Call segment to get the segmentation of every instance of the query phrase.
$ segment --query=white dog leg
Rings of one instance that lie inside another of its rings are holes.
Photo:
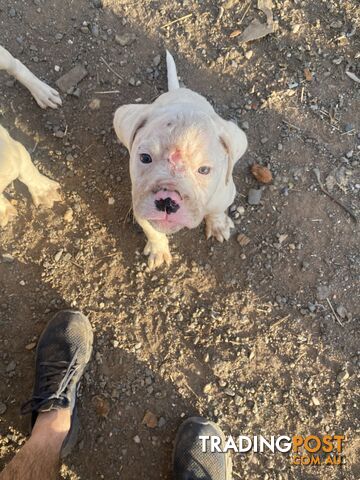
[[[144,250],[144,254],[149,256],[148,261],[148,266],[150,270],[158,267],[164,263],[168,265],[170,264],[172,259],[167,238],[166,235],[155,230],[147,220],[136,218],[137,221],[142,228],[148,240]]]
[[[54,181],[41,174],[33,164],[30,156],[26,149],[20,144],[18,144],[20,159],[19,180],[27,186],[30,192],[33,201],[36,207],[42,205],[47,208],[51,208],[54,202],[62,200],[59,191],[60,185]]]
[[[233,222],[230,218],[226,213],[213,213],[215,214],[210,214],[205,217],[206,227],[206,234],[207,240],[213,236],[221,243],[225,240],[228,240],[230,237],[230,231],[234,226]]]
[[[6,70],[9,74],[13,76],[29,90],[36,101],[41,108],[51,107],[52,108],[56,108],[62,104],[62,102],[58,92],[39,79],[24,65],[18,60],[13,57],[7,50],[0,46],[0,70]]]
[[[4,195],[0,194],[0,227],[5,227],[11,219],[17,215],[17,210],[11,204],[4,196]]]

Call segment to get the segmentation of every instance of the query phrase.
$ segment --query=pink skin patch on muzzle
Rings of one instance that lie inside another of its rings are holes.
[[[190,224],[188,212],[180,193],[175,190],[168,190],[167,188],[163,188],[154,193],[151,201],[149,202],[147,212],[145,212],[145,216],[149,221],[153,221],[162,231],[167,231],[171,232],[172,230],[187,226]]]

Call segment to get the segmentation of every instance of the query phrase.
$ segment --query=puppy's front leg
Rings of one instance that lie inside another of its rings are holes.
[[[168,266],[170,264],[172,259],[166,235],[155,230],[147,220],[135,217],[137,221],[142,228],[148,240],[147,244],[144,250],[144,254],[149,256],[148,261],[148,266],[150,270],[158,267],[165,262]]]
[[[0,194],[0,227],[5,227],[10,220],[17,215],[17,211],[5,197],[1,192]]]
[[[13,76],[29,90],[41,108],[51,107],[52,108],[56,108],[62,104],[62,102],[59,93],[38,78],[24,65],[20,61],[16,59],[4,48],[0,46],[0,70],[6,70],[9,74]]]
[[[21,144],[17,142],[19,165],[19,180],[27,186],[29,190],[36,207],[43,205],[47,208],[51,208],[54,202],[60,201],[61,197],[58,191],[60,189],[60,185],[56,182],[41,174],[34,165],[28,152]]]
[[[230,231],[234,226],[233,222],[230,218],[226,213],[213,213],[209,214],[205,217],[206,227],[206,234],[207,240],[213,236],[221,243],[225,240],[228,240],[230,237]]]

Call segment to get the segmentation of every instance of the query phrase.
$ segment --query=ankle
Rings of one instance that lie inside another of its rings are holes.
[[[32,431],[31,438],[41,443],[46,443],[60,448],[66,436],[70,429],[71,421],[71,412],[69,408],[65,409],[53,410],[52,411],[39,413]]]

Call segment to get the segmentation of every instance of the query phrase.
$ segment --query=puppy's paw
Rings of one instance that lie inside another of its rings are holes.
[[[42,175],[41,174],[41,178],[35,183],[28,187],[32,197],[34,205],[37,207],[42,205],[46,208],[52,208],[54,203],[61,201],[61,196],[59,192],[60,186],[58,183]]]
[[[44,109],[48,107],[55,109],[63,104],[60,96],[58,92],[54,89],[47,85],[47,84],[36,78],[29,86],[29,90],[40,107]]]
[[[166,240],[148,241],[146,245],[144,250],[144,254],[149,256],[148,261],[148,266],[150,270],[158,267],[164,263],[167,265],[170,265],[172,258],[169,248],[167,238]]]
[[[4,196],[0,195],[0,227],[4,227],[17,215],[17,211]]]
[[[206,227],[206,235],[207,239],[214,237],[220,242],[230,239],[230,231],[234,226],[233,221],[224,213],[219,214],[211,214],[205,217]]]

